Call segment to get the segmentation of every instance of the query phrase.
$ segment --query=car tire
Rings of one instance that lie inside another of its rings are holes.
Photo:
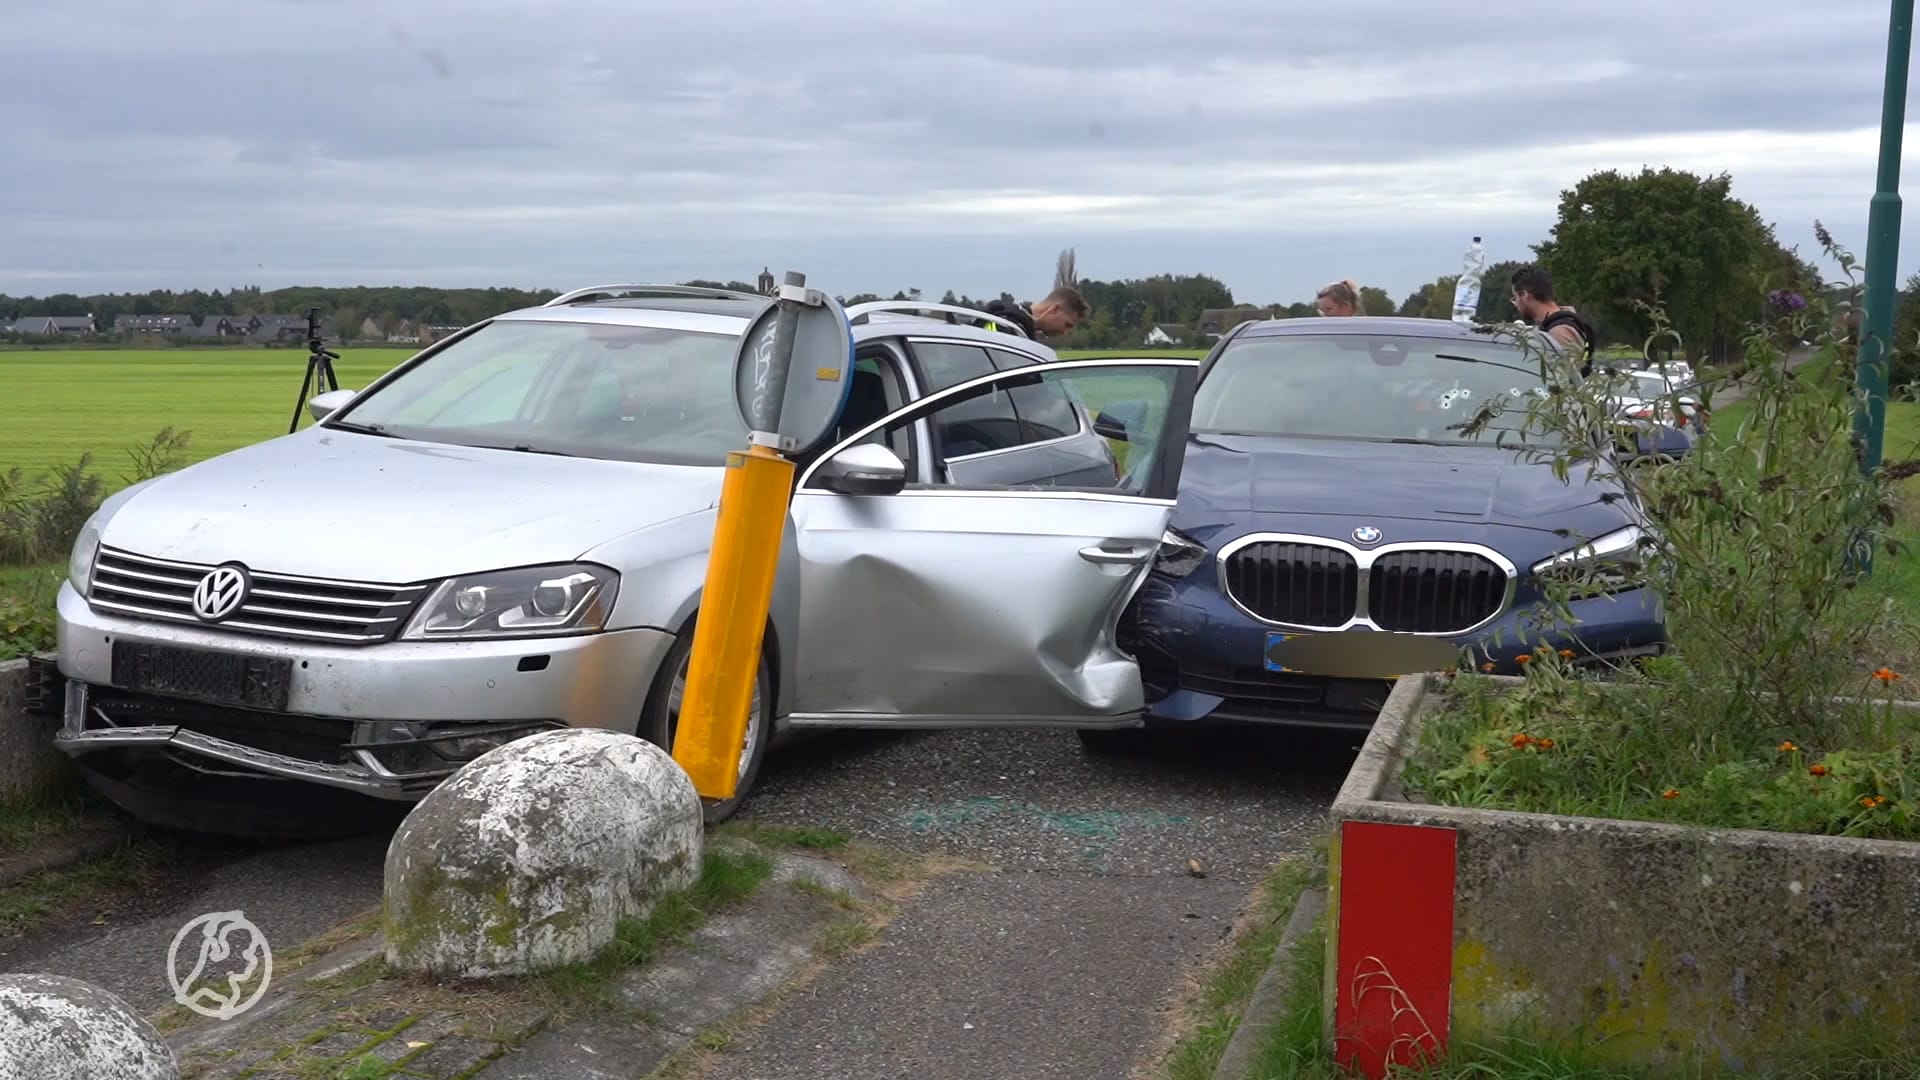
[[[772,688],[770,672],[763,652],[756,674],[756,691],[747,736],[747,752],[743,758],[740,777],[733,797],[725,800],[703,800],[703,815],[706,825],[716,825],[732,817],[748,797],[756,780],[772,734]],[[678,698],[676,683],[682,688],[690,661],[694,635],[694,622],[690,621],[663,659],[640,722],[638,735],[670,752],[677,724]]]
[[[1150,734],[1146,727],[1112,729],[1080,729],[1076,732],[1085,751],[1095,756],[1117,756],[1134,754],[1146,749]]]

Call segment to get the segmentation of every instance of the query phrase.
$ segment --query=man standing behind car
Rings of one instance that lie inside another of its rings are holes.
[[[1555,300],[1551,277],[1545,269],[1534,264],[1518,268],[1511,277],[1512,300],[1522,320],[1535,326],[1555,339],[1562,347],[1582,352],[1581,376],[1591,376],[1594,329],[1571,308],[1559,305]]]
[[[1044,299],[1036,303],[1011,303],[998,299],[988,302],[981,310],[995,318],[1018,325],[1031,339],[1058,338],[1069,333],[1090,314],[1090,306],[1077,289],[1071,286],[1055,287]],[[997,326],[990,323],[987,328],[997,330]]]

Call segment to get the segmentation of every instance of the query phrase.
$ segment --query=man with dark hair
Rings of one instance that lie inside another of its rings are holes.
[[[1079,291],[1071,286],[1059,286],[1037,303],[1008,303],[1000,298],[987,303],[982,309],[989,315],[1019,325],[1028,337],[1036,339],[1061,337],[1071,332],[1079,323],[1090,315],[1090,306]]]
[[[1570,307],[1559,305],[1555,300],[1551,277],[1545,269],[1536,265],[1527,265],[1516,270],[1511,278],[1512,300],[1521,318],[1549,335],[1563,347],[1582,354],[1581,375],[1590,376],[1594,352],[1594,329]]]

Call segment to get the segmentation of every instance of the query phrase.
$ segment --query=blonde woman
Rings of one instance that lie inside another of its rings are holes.
[[[1361,315],[1360,288],[1350,279],[1344,279],[1324,286],[1317,294],[1316,298],[1319,316],[1348,317]]]

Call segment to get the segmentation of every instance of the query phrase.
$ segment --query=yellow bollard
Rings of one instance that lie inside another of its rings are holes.
[[[758,445],[728,455],[711,552],[672,754],[704,799],[725,800],[736,794],[746,732],[792,489],[794,463],[767,447]]]

